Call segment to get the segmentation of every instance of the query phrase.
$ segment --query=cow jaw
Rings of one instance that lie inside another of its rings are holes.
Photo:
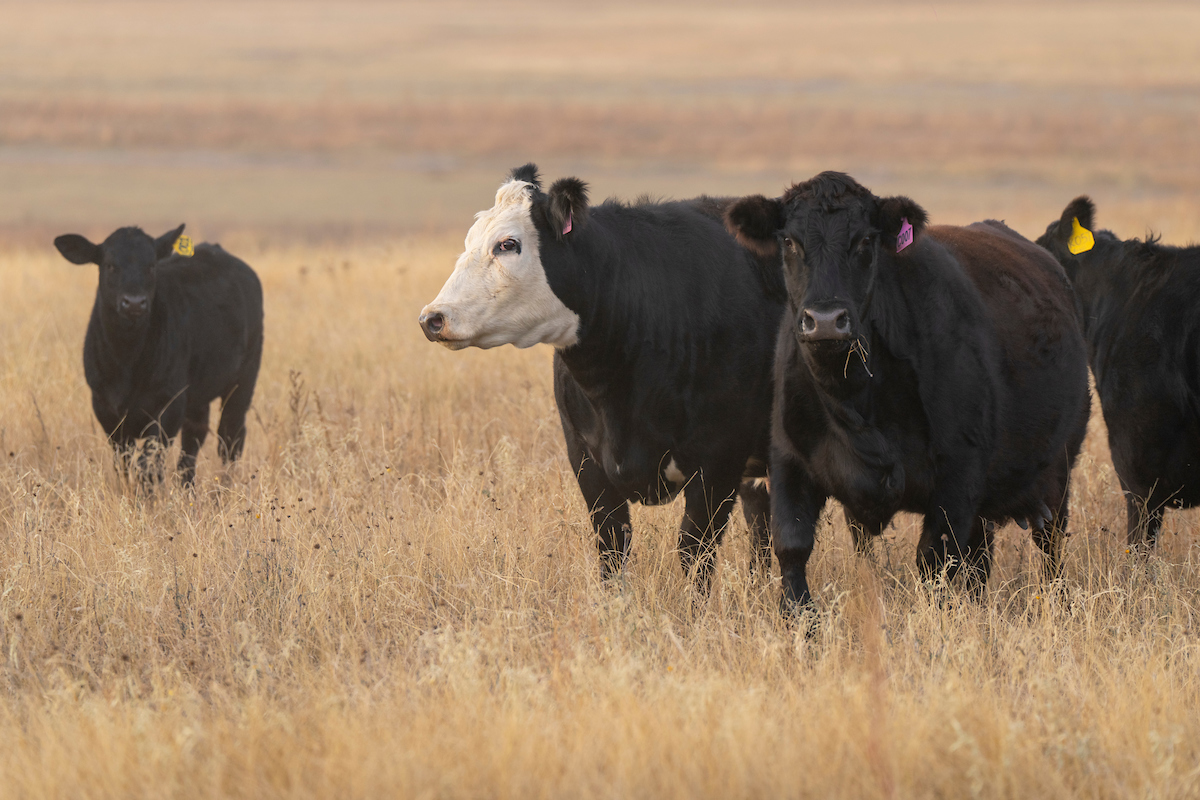
[[[464,252],[459,256],[454,271],[433,302],[422,309],[422,316],[441,314],[445,322],[436,340],[453,350],[472,346],[485,349],[505,344],[526,348],[541,343],[567,348],[577,342],[579,319],[554,293],[549,284],[540,257],[538,233],[531,216],[533,185],[523,181],[508,181],[498,190],[494,207],[478,214],[465,239]],[[520,242],[520,252],[492,253],[497,243],[510,238]]]

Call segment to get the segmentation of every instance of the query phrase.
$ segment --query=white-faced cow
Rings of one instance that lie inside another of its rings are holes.
[[[225,462],[237,459],[245,440],[245,416],[253,395],[263,344],[262,286],[252,268],[217,245],[199,244],[191,256],[171,253],[184,228],[183,224],[155,240],[136,227],[120,228],[98,245],[75,233],[56,237],[55,246],[68,261],[77,264],[95,263],[99,268],[99,284],[84,344],[84,368],[95,414],[117,452],[123,468],[128,466],[138,439],[145,437],[149,445],[138,460],[142,481],[162,481],[162,451],[182,429],[179,476],[186,485],[193,481],[196,456],[208,433],[210,401],[222,399],[218,451]]]
[[[820,511],[831,496],[841,502],[858,545],[863,548],[900,510],[924,514],[917,564],[927,578],[945,568],[949,579],[965,565],[972,591],[982,591],[990,567],[994,526],[1011,518],[1032,526],[1050,576],[1058,575],[1060,542],[1066,522],[1069,473],[1084,438],[1090,403],[1085,350],[1074,295],[1060,266],[1043,250],[998,222],[926,228],[926,213],[908,197],[878,198],[847,175],[828,172],[790,188],[781,198],[748,197],[729,207],[726,221],[743,243],[783,260],[788,299],[778,337],[770,469],[774,549],[782,569],[784,611],[812,603],[806,573]]]
[[[767,491],[755,477],[765,475],[771,399],[771,362],[783,295],[777,264],[761,262],[734,241],[722,224],[723,201],[706,198],[677,202],[606,203],[589,208],[585,184],[573,178],[559,180],[544,193],[534,165],[525,165],[498,189],[494,207],[477,215],[454,270],[435,300],[420,313],[420,325],[429,339],[451,348],[554,345],[554,388],[569,457],[599,540],[601,574],[607,578],[622,568],[630,547],[630,502],[664,504],[682,492],[686,502],[679,543],[682,566],[706,589],[715,552],[740,487],[757,559],[769,559]]]
[[[1156,239],[1123,241],[1107,230],[1093,232],[1095,208],[1089,197],[1079,197],[1070,203],[1057,221],[1052,222],[1038,242],[1058,258],[1074,285],[1083,306],[1084,329],[1117,477],[1126,496],[1128,541],[1132,545],[1155,545],[1166,507],[1200,506],[1200,311],[1200,247],[1173,247],[1159,244]]]

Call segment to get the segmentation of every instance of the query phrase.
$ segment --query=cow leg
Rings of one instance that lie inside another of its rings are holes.
[[[771,461],[772,486],[770,495],[771,505],[772,539],[776,557],[779,562],[782,580],[781,613],[786,619],[814,606],[807,581],[806,568],[814,546],[817,520],[827,498],[821,494],[799,464],[783,454],[773,451]]]
[[[217,430],[218,440],[218,451],[223,463],[227,464],[236,461],[240,456],[244,446],[246,431],[245,419],[253,396],[254,381],[253,377],[248,386],[238,385],[222,399],[221,415]]]
[[[992,565],[994,550],[994,536],[997,525],[992,521],[976,516],[970,532],[968,544],[961,553],[964,564],[966,589],[977,602],[983,600]]]
[[[751,542],[751,555],[750,568],[752,573],[768,574],[771,566],[770,513],[770,496],[765,480],[759,479],[743,479],[739,491],[742,506],[742,511],[749,529]]]
[[[1127,541],[1130,548],[1141,548],[1152,549],[1155,545],[1163,522],[1164,508],[1160,505],[1151,506],[1149,498],[1144,498],[1135,493],[1126,491],[1127,513]]]
[[[709,591],[712,573],[715,565],[716,549],[722,537],[736,498],[736,489],[722,495],[708,490],[699,474],[684,488],[685,510],[680,529],[679,544],[680,561],[685,574],[693,576],[697,590],[704,594]]]
[[[197,455],[208,434],[210,406],[206,402],[202,406],[190,408],[186,412],[181,431],[181,453],[177,468],[182,482],[184,486],[193,485]]]
[[[922,579],[928,581],[935,580],[944,568],[947,583],[952,581],[969,557],[980,557],[974,550],[986,544],[982,532],[982,523],[973,510],[949,504],[937,504],[925,514],[921,537],[918,546],[917,566]]]
[[[1045,521],[1043,525],[1031,531],[1032,539],[1044,553],[1043,578],[1046,582],[1053,582],[1061,577],[1062,570],[1061,553],[1068,523],[1069,490],[1065,490],[1057,504],[1046,503],[1051,510],[1051,518]]]
[[[874,539],[881,535],[884,525],[873,521],[861,521],[854,517],[849,510],[844,508],[844,519],[850,531],[857,556],[871,556]]]

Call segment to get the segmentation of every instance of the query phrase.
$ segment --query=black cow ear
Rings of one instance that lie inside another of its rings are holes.
[[[185,224],[182,224],[175,229],[166,233],[154,240],[156,259],[161,260],[167,258],[171,253],[177,240],[185,228]]]
[[[541,191],[541,181],[537,165],[531,162],[522,166],[514,168],[510,173],[511,180],[528,182],[532,184],[537,191]]]
[[[779,199],[769,199],[759,194],[742,198],[730,206],[725,212],[724,219],[726,227],[739,243],[756,254],[765,257],[777,256],[779,252],[778,232],[783,228],[785,220],[783,202]]]
[[[63,257],[75,264],[100,263],[102,258],[101,248],[82,235],[74,234],[67,234],[56,237],[54,241],[55,246]]]
[[[1069,203],[1061,216],[1057,236],[1064,243],[1073,236],[1074,229],[1073,220],[1077,219],[1080,226],[1090,232],[1094,230],[1095,205],[1088,196],[1079,196]]]
[[[563,178],[551,185],[548,195],[549,200],[546,214],[548,223],[560,240],[586,222],[588,203],[587,184],[576,178]]]
[[[880,199],[877,209],[876,223],[880,230],[883,242],[888,244],[895,252],[900,252],[913,244],[928,224],[928,215],[920,205],[906,196],[893,196]]]

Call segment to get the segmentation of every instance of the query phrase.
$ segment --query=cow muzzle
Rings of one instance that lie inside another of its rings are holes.
[[[821,310],[809,308],[803,311],[800,322],[800,331],[801,339],[806,342],[829,341],[843,341],[851,338],[852,332],[849,312],[843,308]]]
[[[432,342],[438,342],[441,338],[446,326],[446,320],[443,314],[439,312],[425,312],[420,315],[419,319],[419,323],[427,339]]]
[[[118,303],[118,310],[120,314],[128,319],[138,319],[149,311],[149,299],[147,295],[133,295],[125,294],[120,297]]]

